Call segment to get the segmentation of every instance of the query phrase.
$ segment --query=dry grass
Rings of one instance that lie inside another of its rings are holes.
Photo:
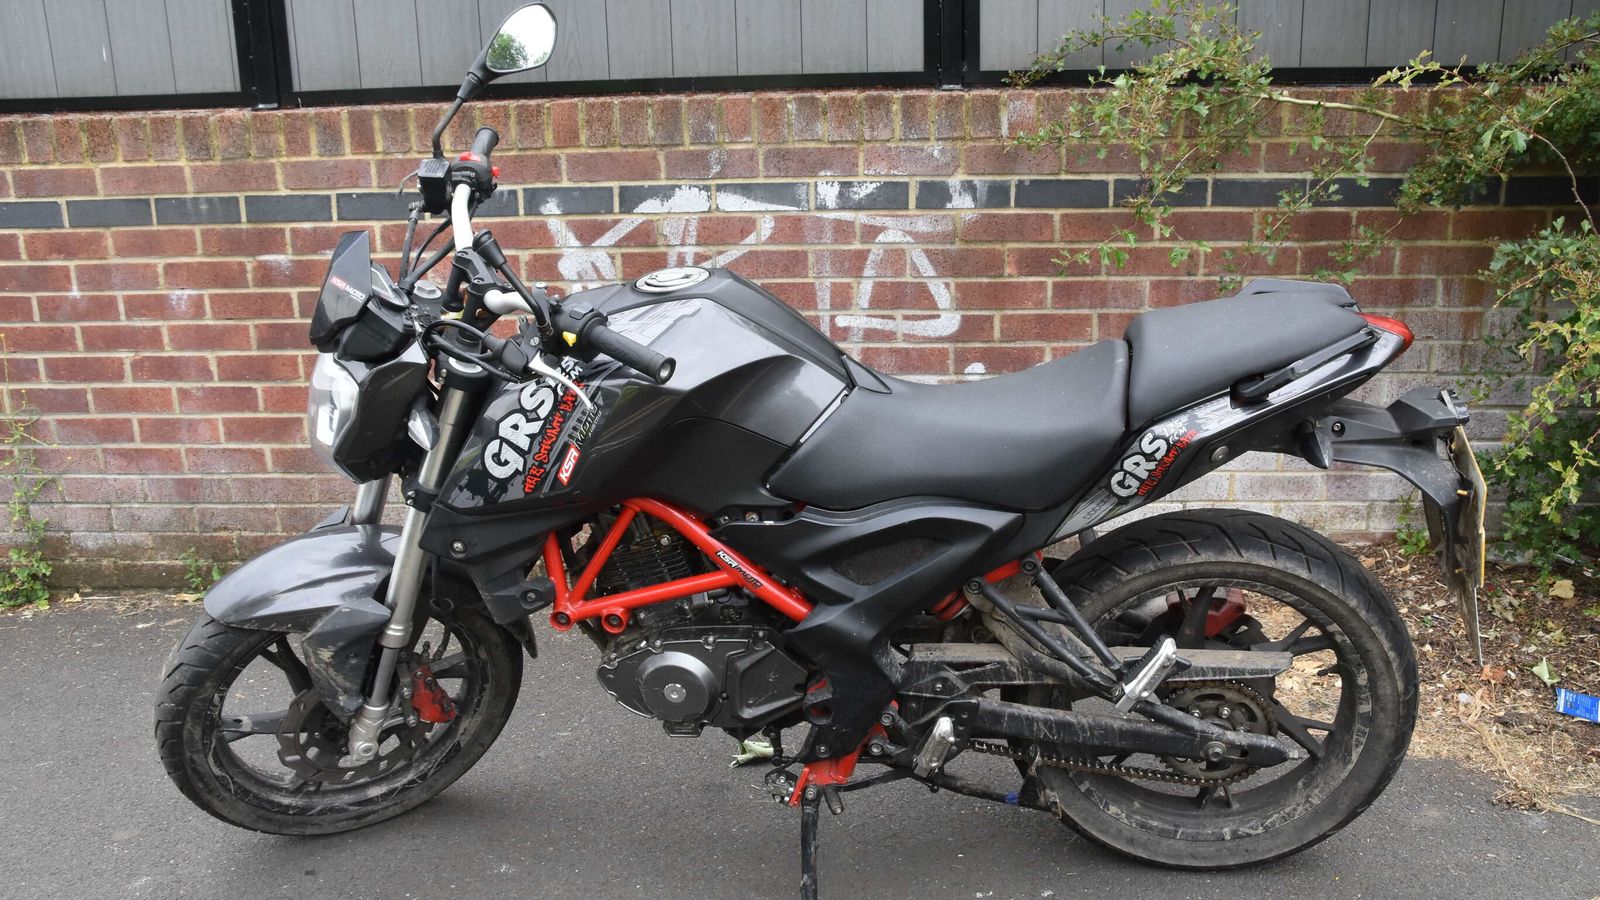
[[[1482,605],[1483,667],[1473,657],[1455,602],[1438,576],[1433,558],[1404,556],[1394,544],[1352,548],[1389,590],[1408,624],[1417,647],[1421,683],[1419,721],[1410,752],[1419,757],[1451,757],[1493,775],[1502,786],[1498,801],[1517,807],[1561,813],[1600,825],[1566,805],[1567,797],[1600,797],[1600,726],[1554,712],[1554,691],[1531,671],[1544,661],[1564,688],[1600,695],[1600,619],[1586,612],[1598,599],[1580,588],[1571,600],[1553,597],[1527,569],[1491,565]]]

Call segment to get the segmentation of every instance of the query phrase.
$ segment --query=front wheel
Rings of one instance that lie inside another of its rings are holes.
[[[203,615],[169,659],[156,707],[156,736],[166,773],[190,800],[215,817],[244,828],[275,834],[312,835],[343,832],[389,819],[413,808],[442,791],[474,765],[499,735],[516,702],[522,675],[521,648],[506,632],[473,611],[457,608],[431,611],[401,667],[435,702],[419,711],[414,703],[394,713],[384,727],[377,757],[359,764],[348,757],[346,724],[319,700],[296,645],[298,635],[235,628]]]
[[[1417,678],[1413,648],[1392,602],[1358,561],[1323,537],[1290,522],[1255,513],[1207,510],[1166,514],[1132,524],[1094,541],[1058,568],[1054,575],[1110,645],[1145,646],[1170,635],[1181,648],[1290,652],[1294,666],[1275,678],[1235,682],[1171,682],[1161,690],[1166,703],[1217,725],[1273,736],[1289,746],[1294,758],[1275,767],[1253,770],[1175,759],[1123,755],[1089,762],[1157,773],[1150,778],[1126,777],[1042,766],[1037,769],[1040,789],[1068,825],[1098,843],[1143,861],[1185,869],[1226,869],[1271,860],[1308,848],[1348,824],[1374,801],[1400,767],[1416,717]],[[1060,690],[1034,689],[1019,699],[1040,705],[1089,707],[1098,702],[1066,696]]]

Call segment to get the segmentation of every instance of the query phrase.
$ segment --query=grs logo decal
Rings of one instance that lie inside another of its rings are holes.
[[[1148,431],[1141,437],[1136,450],[1122,460],[1109,482],[1109,488],[1116,496],[1127,499],[1137,495],[1144,496],[1156,487],[1185,448],[1191,444],[1199,432],[1190,428],[1176,440],[1172,440],[1154,431]]]
[[[557,479],[564,486],[568,486],[580,456],[580,452],[577,446],[569,445],[566,455],[557,473]]]
[[[535,435],[539,433],[556,405],[556,390],[546,381],[540,380],[525,384],[519,395],[520,410],[511,412],[497,423],[497,437],[486,446],[483,457],[485,468],[494,479],[504,481],[523,469],[527,463],[529,451],[533,448]]]
[[[569,389],[563,396],[542,432],[537,447],[529,460],[523,488],[525,494],[532,494],[550,470],[558,440],[564,427],[577,407],[577,393]]]
[[[748,571],[727,552],[719,549],[715,554],[718,559],[729,568],[739,574],[753,589],[761,589],[765,584]]]

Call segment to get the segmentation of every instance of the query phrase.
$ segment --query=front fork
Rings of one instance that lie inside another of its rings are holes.
[[[441,392],[438,436],[424,457],[416,478],[417,492],[406,499],[408,505],[384,601],[392,613],[377,642],[381,650],[368,696],[349,724],[348,751],[355,762],[367,762],[376,756],[381,736],[393,702],[395,676],[401,654],[412,642],[415,610],[421,591],[422,580],[432,556],[420,547],[428,509],[472,424],[487,373],[472,364],[445,358],[440,361],[446,371],[444,387]],[[352,521],[361,522],[360,516],[381,517],[383,495],[387,489],[387,478],[363,486],[352,512]]]

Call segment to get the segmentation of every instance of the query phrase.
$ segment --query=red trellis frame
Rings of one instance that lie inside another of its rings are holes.
[[[657,499],[635,498],[622,502],[619,516],[576,581],[569,584],[560,538],[551,532],[544,545],[544,560],[548,576],[554,581],[556,597],[551,616],[552,627],[565,632],[581,621],[599,617],[601,626],[610,633],[621,633],[627,626],[632,609],[716,589],[741,586],[791,620],[800,621],[811,611],[812,605],[744,557],[711,536],[705,524],[691,514]],[[637,515],[643,513],[658,519],[686,538],[719,567],[718,571],[687,577],[598,598],[587,597],[596,579]]]

